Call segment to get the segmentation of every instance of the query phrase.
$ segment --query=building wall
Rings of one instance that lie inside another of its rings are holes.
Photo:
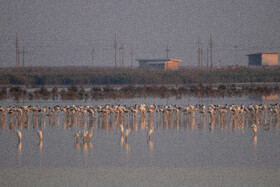
[[[147,62],[139,62],[139,68],[144,69],[150,69],[159,70],[163,70],[165,69],[164,65],[165,66],[164,62],[156,64],[157,63],[151,64],[150,64]]]
[[[150,64],[148,65],[149,69],[159,70],[163,70],[164,68],[164,64],[162,63],[158,63],[160,64]]]
[[[167,70],[178,70],[178,61],[169,61],[165,63],[165,65],[164,69]]]
[[[262,65],[278,65],[278,54],[274,54],[264,53],[262,55]]]
[[[139,59],[139,68],[145,69],[149,69],[166,70],[178,70],[178,62],[182,62],[182,60],[174,59]]]
[[[148,68],[148,64],[145,62],[139,62],[139,68]]]
[[[249,66],[260,66],[262,64],[261,61],[261,53],[257,54],[252,54],[248,55],[249,61]]]

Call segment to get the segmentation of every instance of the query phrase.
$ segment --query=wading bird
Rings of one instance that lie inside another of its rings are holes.
[[[147,139],[150,140],[150,137],[154,130],[154,127],[152,127],[148,129],[147,134]]]
[[[130,133],[130,127],[129,129],[125,129],[123,137],[124,137],[125,141],[127,141],[127,137]]]
[[[122,136],[124,132],[124,128],[122,124],[120,124],[119,127],[119,128],[120,129]]]
[[[88,131],[86,130],[84,130],[82,135],[81,138],[82,140],[83,138],[83,142],[87,137]]]
[[[93,130],[92,130],[88,133],[87,140],[88,141],[90,141],[90,139],[93,135]]]
[[[43,137],[42,132],[41,130],[38,130],[37,133],[38,136],[41,143]]]
[[[16,134],[18,138],[18,142],[21,142],[22,134],[22,132],[18,130],[16,130]]]
[[[257,127],[254,123],[251,127],[254,133],[255,136],[257,132]]]
[[[77,141],[77,139],[78,139],[80,135],[80,131],[78,131],[74,136],[75,141]]]

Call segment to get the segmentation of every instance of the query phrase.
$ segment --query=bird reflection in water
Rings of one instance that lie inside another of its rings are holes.
[[[43,144],[41,140],[38,144],[40,152],[40,154],[42,154],[42,150]]]
[[[209,129],[212,133],[214,130],[214,122],[212,120],[209,124]]]
[[[18,153],[20,155],[21,155],[22,149],[22,142],[20,140],[17,145]]]
[[[85,164],[87,163],[88,153],[88,142],[86,141],[81,143],[81,147],[83,151]]]
[[[253,143],[255,151],[257,150],[257,136],[255,134],[253,137]]]
[[[74,141],[74,145],[77,152],[78,153],[80,153],[80,148],[81,150],[80,145],[77,141]]]
[[[88,143],[88,145],[90,152],[93,152],[93,145],[90,141],[86,142]]]
[[[128,158],[130,158],[130,155],[131,151],[130,146],[127,142],[123,136],[121,136],[121,141],[120,139],[121,143],[121,146],[125,148],[126,152],[127,159]]]
[[[18,153],[17,151],[18,154],[18,158],[19,164],[21,167],[21,162],[22,158],[21,160],[22,156],[22,142],[20,141],[18,141],[17,147]]]
[[[124,137],[122,135],[120,141],[121,142],[121,146],[123,146],[124,142]]]
[[[152,158],[153,157],[154,147],[154,143],[149,139],[147,139],[147,143],[149,147],[150,151],[150,157]]]
[[[42,165],[43,158],[42,155],[42,150],[43,144],[41,140],[40,140],[38,144],[39,148],[39,154],[40,164]]]
[[[253,138],[254,152],[254,156],[255,158],[253,159],[257,160],[257,135],[254,135]]]
[[[2,115],[4,114],[0,115],[0,124],[1,130],[5,125],[5,121],[6,119],[4,115]]]
[[[133,117],[136,119],[133,119],[133,123],[132,121],[134,131],[137,132],[138,130],[137,117],[138,116]]]
[[[243,122],[241,123],[240,123],[239,127],[242,134],[244,134],[245,130],[244,131],[245,127],[244,122]]]
[[[130,158],[131,148],[130,150],[130,145],[126,142],[125,141],[124,145],[126,152],[127,157]]]

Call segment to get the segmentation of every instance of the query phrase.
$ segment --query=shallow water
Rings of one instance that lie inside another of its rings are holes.
[[[120,167],[116,168],[97,168],[93,169],[68,167],[52,168],[37,168],[5,168],[0,170],[0,175],[3,176],[0,182],[1,186],[82,186],[161,186],[165,187],[176,186],[245,186],[280,186],[279,169],[275,168],[261,168],[255,167],[251,168],[245,167],[210,167],[166,168],[147,167],[135,168]]]
[[[42,106],[48,106],[63,105],[61,106],[70,105],[81,105],[79,106],[88,105],[106,105],[104,104],[116,105],[120,104],[129,106],[137,104],[141,104],[146,103],[144,104],[171,105],[179,105],[193,104],[191,105],[202,104],[206,105],[213,104],[218,104],[222,105],[229,104],[235,104],[239,105],[244,104],[244,105],[253,104],[262,104],[260,103],[268,104],[272,103],[273,104],[279,102],[279,95],[273,95],[269,97],[263,97],[259,96],[253,97],[254,96],[231,97],[195,97],[191,96],[191,97],[183,95],[179,97],[169,97],[165,98],[155,97],[133,98],[127,99],[120,99],[90,100],[92,99],[84,100],[41,100],[32,100],[24,99],[18,100],[10,99],[0,100],[0,105],[5,107],[9,106],[18,105],[28,105],[44,107]]]
[[[279,186],[280,168],[280,151],[279,118],[269,119],[268,115],[264,115],[259,126],[256,137],[250,128],[251,120],[242,117],[236,122],[231,121],[229,116],[224,118],[223,122],[211,123],[208,115],[199,114],[193,117],[182,114],[178,115],[166,116],[157,113],[134,117],[129,115],[117,119],[111,115],[101,116],[91,119],[86,116],[77,118],[67,119],[61,111],[54,116],[29,116],[29,122],[23,124],[14,117],[1,117],[0,142],[0,176],[5,179],[0,184],[12,184],[17,186],[21,180],[25,185],[32,184],[26,179],[33,178],[34,186],[39,185],[58,186],[70,184],[80,184],[88,186],[96,185],[101,186],[135,186],[156,186],[160,185],[167,186],[195,185],[199,186],[232,185],[237,186],[241,185],[250,186],[254,184],[261,186]],[[21,105],[36,104],[40,106],[77,104],[84,105],[89,104],[93,105],[104,104],[122,104],[131,105],[143,103],[172,104],[176,105],[203,103],[207,105],[212,104],[259,104],[263,101],[259,98],[183,98],[179,100],[174,98],[163,99],[155,98],[146,98],[144,99],[79,102],[63,101],[56,103],[40,101],[32,103],[24,102],[17,103]],[[94,134],[90,142],[74,141],[74,135],[77,130],[94,129]],[[128,127],[132,129],[127,141],[122,138],[117,124],[121,121],[127,129]],[[150,140],[147,140],[145,122],[149,122],[149,126],[154,126],[155,130]],[[20,144],[13,130],[14,125],[22,131],[23,137]],[[43,133],[43,142],[39,141],[36,132],[39,128]],[[4,101],[1,106],[9,106],[11,101]],[[20,181],[11,179],[15,175]],[[38,178],[31,177],[37,172]],[[43,180],[43,175],[48,181]],[[267,122],[270,126],[264,126]],[[57,175],[62,177],[58,180]],[[76,177],[72,176],[74,172]]]

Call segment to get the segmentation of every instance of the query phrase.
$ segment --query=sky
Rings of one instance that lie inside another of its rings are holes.
[[[209,52],[209,44],[210,34],[212,34],[213,46],[213,66],[241,65],[248,66],[247,54],[263,52],[280,52],[280,0],[274,0],[150,0],[44,0],[40,1],[34,0],[1,0],[0,7],[0,67],[14,67],[16,63],[16,32],[18,36],[18,42],[20,53],[20,63],[22,67],[22,52],[24,47],[24,60],[25,66],[92,66],[92,55],[94,66],[115,66],[114,36],[117,35],[117,66],[131,67],[131,50],[132,52],[132,66],[137,68],[138,62],[134,59],[167,58],[166,49],[168,45],[168,57],[182,60],[179,66],[198,66],[198,38],[200,38],[200,44],[202,52],[202,65],[207,67],[207,49]],[[123,54],[123,65],[122,62],[122,50]],[[210,55],[208,51],[208,60]]]

